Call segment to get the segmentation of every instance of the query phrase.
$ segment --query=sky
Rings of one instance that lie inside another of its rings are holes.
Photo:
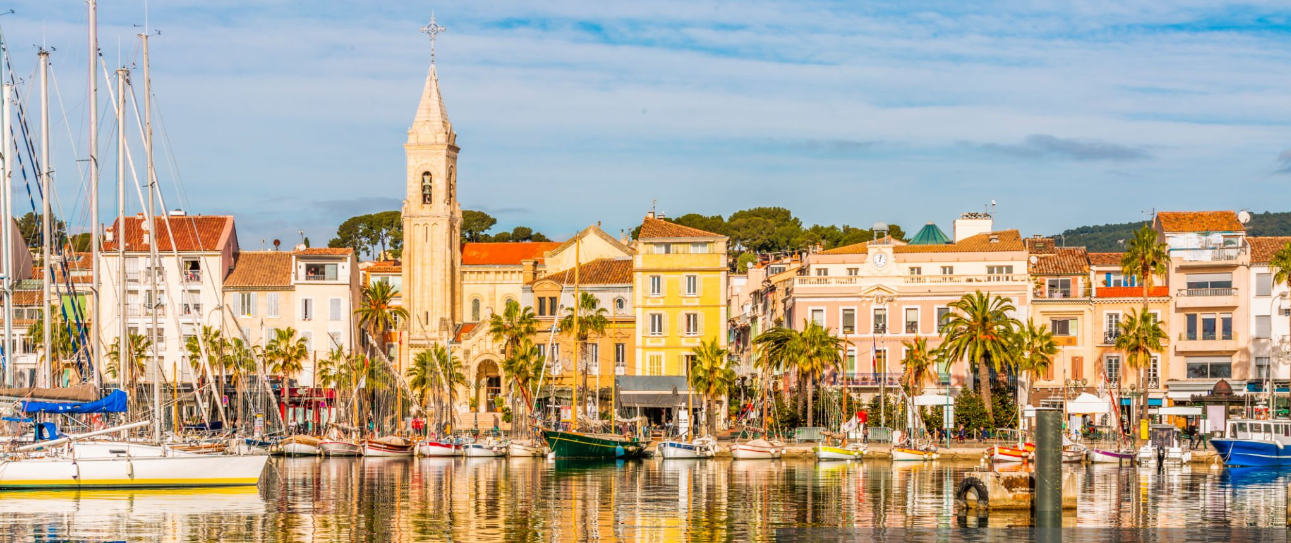
[[[278,239],[324,244],[347,216],[400,208],[405,177],[403,147],[430,61],[429,40],[419,30],[433,14],[446,30],[436,43],[436,64],[449,117],[458,133],[460,198],[463,208],[484,210],[498,218],[498,230],[525,224],[558,239],[599,221],[611,234],[638,225],[644,212],[723,214],[754,206],[787,206],[807,224],[941,224],[996,201],[996,227],[1048,234],[1081,225],[1140,220],[1153,210],[1232,209],[1291,211],[1291,5],[1284,1],[888,2],[796,1],[507,2],[171,0],[147,7],[151,59],[158,175],[167,206],[196,214],[234,214],[244,250]],[[76,232],[88,229],[87,180],[86,8],[82,1],[5,1],[0,22],[33,124],[40,88],[33,85],[37,44],[51,46],[51,138],[57,209]],[[126,64],[143,100],[138,34],[146,21],[143,1],[105,1],[99,10],[100,51],[109,70]],[[102,214],[115,214],[116,142],[106,75],[100,67]],[[142,178],[143,148],[132,112],[127,126],[132,158]],[[18,213],[31,209],[21,178],[15,188]],[[142,209],[135,195],[128,212]]]

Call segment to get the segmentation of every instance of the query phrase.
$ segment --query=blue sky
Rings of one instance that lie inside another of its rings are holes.
[[[1149,209],[1291,210],[1291,9],[1286,2],[1225,3],[1212,1],[962,2],[723,1],[715,2],[373,2],[241,0],[172,0],[151,5],[153,80],[166,135],[158,153],[163,190],[193,213],[235,213],[244,248],[259,248],[260,239],[294,241],[299,230],[321,245],[348,215],[399,208],[404,178],[403,146],[429,61],[428,41],[419,31],[432,11],[448,30],[438,42],[437,63],[448,112],[459,134],[462,206],[489,211],[507,228],[524,223],[559,238],[600,220],[608,232],[633,227],[655,199],[662,212],[720,214],[758,205],[788,206],[807,223],[867,225],[880,220],[911,227],[934,220],[946,228],[954,217],[997,200],[997,226],[1050,234],[1072,226],[1140,219]],[[35,44],[50,44],[61,102],[55,102],[54,149],[59,206],[76,231],[88,227],[81,162],[85,157],[85,8],[80,2],[10,1],[16,13],[0,17],[17,72],[27,80],[35,72]],[[143,2],[113,2],[100,7],[100,46],[109,65],[136,63]],[[112,138],[102,137],[106,183],[116,168]]]

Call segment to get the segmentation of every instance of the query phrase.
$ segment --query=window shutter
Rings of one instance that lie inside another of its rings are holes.
[[[256,316],[256,307],[258,304],[258,298],[257,293],[249,293],[249,297],[250,307],[246,309],[247,315],[252,317]]]
[[[279,311],[278,307],[279,297],[278,293],[267,293],[267,315],[270,317],[279,317]]]
[[[242,316],[242,305],[241,301],[242,293],[236,293],[233,297],[232,302],[233,308],[233,312],[235,316]]]
[[[329,301],[329,316],[331,321],[338,321],[342,320],[341,316],[342,310],[342,298],[331,298]]]

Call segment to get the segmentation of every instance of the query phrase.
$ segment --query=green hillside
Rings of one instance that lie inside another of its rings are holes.
[[[1133,231],[1143,223],[1137,222],[1122,223],[1091,226],[1083,226],[1065,231],[1053,237],[1068,246],[1085,246],[1090,252],[1116,252],[1124,249],[1120,241],[1131,238]],[[1291,236],[1291,212],[1265,212],[1261,213],[1252,213],[1252,219],[1246,226],[1248,234],[1254,236]]]

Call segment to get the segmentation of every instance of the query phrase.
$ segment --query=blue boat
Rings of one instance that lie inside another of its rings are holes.
[[[1226,437],[1211,439],[1212,444],[1226,466],[1257,467],[1272,467],[1291,466],[1291,421],[1279,421],[1239,419],[1229,421]]]

